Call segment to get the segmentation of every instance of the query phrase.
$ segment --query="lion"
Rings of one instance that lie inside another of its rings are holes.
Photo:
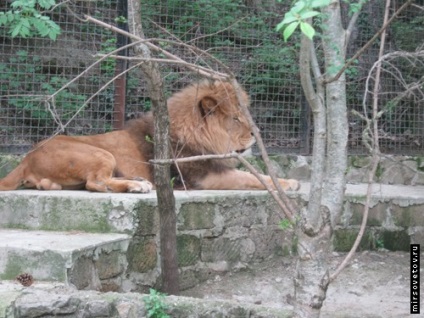
[[[0,181],[0,190],[14,190],[22,187],[43,190],[64,190],[85,189],[98,192],[126,192],[145,193],[154,189],[153,164],[149,161],[154,158],[154,126],[152,113],[148,112],[130,121],[125,129],[101,134],[85,136],[75,136],[59,135],[37,143],[16,168]],[[251,148],[255,141],[248,121],[241,111],[233,86],[229,83],[217,81],[201,81],[185,88],[171,96],[167,102],[170,119],[170,144],[174,158],[202,155],[227,154],[233,152],[242,153]],[[253,174],[236,169],[235,159],[209,159],[200,161],[183,162],[170,166],[175,189],[222,190],[262,190],[266,188]],[[298,190],[299,182],[293,179],[278,179],[284,190]],[[242,102],[248,105],[249,101],[247,93],[240,89]],[[263,179],[272,186],[270,176],[262,175]]]

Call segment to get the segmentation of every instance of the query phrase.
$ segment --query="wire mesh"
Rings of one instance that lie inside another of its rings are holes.
[[[389,154],[422,154],[424,150],[424,132],[423,128],[424,96],[421,87],[424,62],[423,55],[412,56],[405,53],[403,57],[395,52],[403,51],[408,52],[415,52],[422,51],[424,46],[424,26],[423,9],[413,6],[402,12],[400,17],[393,22],[387,30],[386,42],[383,56],[385,56],[381,65],[381,77],[377,96],[373,94],[380,47],[380,40],[376,41],[359,57],[354,65],[347,70],[347,93],[348,109],[355,110],[371,119],[373,99],[378,98],[378,110],[382,116],[378,119],[379,133],[379,144],[381,152]],[[352,40],[348,49],[348,57],[353,56],[383,25],[385,1],[370,1],[363,8],[352,36]],[[349,120],[349,153],[369,153],[363,142],[362,134],[366,126],[366,122],[351,112]],[[404,2],[395,2],[390,9],[390,17]]]
[[[96,54],[108,52],[116,48],[116,35],[109,30],[88,24],[78,19],[83,13],[99,16],[106,22],[112,22],[117,15],[116,1],[74,1],[58,7],[49,16],[59,24],[61,32],[56,42],[35,36],[28,38],[11,38],[6,27],[0,27],[0,146],[0,151],[15,152],[25,151],[32,143],[48,137],[55,133],[76,134],[102,133],[111,129],[113,117],[113,107],[115,90],[113,84],[98,92],[114,74],[116,61],[108,59],[87,70],[97,59]],[[1,2],[0,11],[8,11],[11,3]],[[58,92],[65,85],[75,79],[70,85]],[[84,108],[84,103],[91,98]],[[54,97],[49,99],[53,93]]]
[[[118,71],[127,68],[127,63],[108,58],[87,70],[98,58],[97,54],[110,52],[116,48],[120,39],[111,31],[82,20],[82,15],[87,14],[116,26],[115,18],[121,15],[123,0],[91,1],[74,1],[57,7],[49,16],[60,25],[62,32],[56,41],[39,38],[11,38],[5,27],[0,27],[0,152],[24,152],[32,143],[58,132],[68,134],[86,134],[101,133],[119,127],[122,114],[116,111],[125,104],[126,119],[136,117],[138,112],[150,110],[150,102],[140,72],[134,68],[119,85],[111,80]],[[172,44],[168,41],[180,41],[206,51],[221,61],[232,70],[251,96],[251,110],[269,152],[310,154],[312,129],[309,108],[302,93],[299,76],[297,38],[285,43],[274,29],[292,2],[213,0],[142,0],[142,21],[146,36],[155,39],[157,44],[188,61],[219,70],[224,70],[216,61],[185,46]],[[386,110],[380,120],[382,150],[387,153],[423,154],[423,99],[418,90],[399,98],[408,86],[420,80],[423,72],[422,59],[411,63],[402,58],[384,65],[390,69],[394,64],[404,75],[403,82],[390,70],[383,72],[379,97],[380,110]],[[424,28],[422,11],[412,7],[389,27],[386,53],[398,50],[415,51],[424,44]],[[348,109],[363,112],[363,100],[368,71],[378,58],[379,42],[377,41],[346,71]],[[351,56],[370,39],[383,23],[384,5],[383,1],[371,0],[363,9],[351,38],[347,58]],[[198,79],[197,75],[177,64],[165,64],[161,68],[169,94]],[[354,153],[368,153],[363,145],[362,132],[366,128],[362,119],[350,113],[349,124],[349,152]],[[79,75],[78,79],[65,89],[56,94],[54,99],[47,100],[48,96]],[[0,11],[10,10],[10,2],[1,2]],[[343,4],[345,20],[349,17],[347,6]],[[402,4],[395,1],[391,13]],[[129,68],[136,65],[135,61],[128,63]]]

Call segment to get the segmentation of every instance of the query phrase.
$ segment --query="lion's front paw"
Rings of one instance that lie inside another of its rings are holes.
[[[289,189],[296,191],[300,189],[300,185],[299,181],[298,181],[294,179],[290,179],[286,180],[289,186]]]
[[[300,184],[297,180],[293,179],[279,179],[279,181],[283,190],[287,191],[288,190],[292,190],[296,191],[300,189]]]
[[[153,188],[153,187],[152,183],[142,178],[138,179],[135,178],[129,185],[128,188],[128,192],[133,193],[146,193],[150,192]]]

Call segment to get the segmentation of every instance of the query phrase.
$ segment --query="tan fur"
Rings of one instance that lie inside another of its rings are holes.
[[[11,173],[0,181],[0,190],[13,190],[21,187],[45,190],[78,189],[84,188],[91,191],[106,192],[149,192],[153,186],[153,168],[149,162],[153,157],[153,141],[154,130],[152,113],[148,113],[138,119],[131,121],[126,129],[98,135],[73,137],[69,136],[57,136],[36,144],[33,149]],[[205,81],[189,86],[172,96],[168,101],[171,129],[170,134],[172,154],[178,158],[197,155],[216,154],[223,154],[235,151],[241,152],[251,147],[254,141],[247,119],[241,113],[234,90],[230,84],[226,83]],[[176,188],[201,189],[266,189],[256,177],[247,172],[234,169],[234,160],[209,159],[209,160],[181,163],[170,168]],[[295,180],[278,179],[284,190],[299,188],[299,183]],[[243,103],[249,103],[247,94],[242,90]],[[268,176],[263,176],[266,182],[273,184]]]

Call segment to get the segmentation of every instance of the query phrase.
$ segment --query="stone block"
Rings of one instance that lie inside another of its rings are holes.
[[[111,317],[112,309],[112,304],[104,300],[94,300],[96,301],[91,301],[87,303],[84,309],[84,314],[88,317]]]
[[[309,180],[311,176],[311,167],[306,157],[300,156],[298,156],[296,160],[291,161],[290,169],[289,170],[287,174],[287,178],[292,178],[300,180]]]
[[[128,248],[127,254],[128,264],[129,270],[141,273],[144,273],[157,267],[157,259],[158,255],[157,246],[154,238],[147,237],[145,238],[137,238],[133,239]]]
[[[411,240],[411,239],[406,230],[393,231],[387,230],[382,230],[379,235],[382,240],[383,247],[389,250],[396,251],[409,251]]]
[[[355,228],[339,228],[334,231],[333,243],[333,247],[335,251],[342,252],[346,252],[350,251],[351,247],[352,247],[359,232],[359,229]],[[372,250],[376,248],[376,244],[375,241],[374,236],[370,229],[366,229],[366,230],[358,247],[357,251],[368,250]]]
[[[410,226],[424,226],[424,204],[418,204],[407,206],[401,206],[394,204],[392,206],[391,212],[393,219],[394,225],[404,227],[406,228]]]
[[[367,226],[381,226],[385,222],[387,213],[387,209],[391,206],[389,203],[382,202],[378,202],[378,203],[369,209],[367,224]],[[362,221],[364,209],[364,205],[359,203],[350,203],[350,208],[351,216],[349,221],[347,225],[353,225],[351,226],[361,225]]]
[[[121,275],[125,271],[126,267],[126,258],[124,254],[120,251],[112,251],[108,253],[101,253],[95,263],[96,268],[98,272],[98,275],[101,280],[109,279]]]
[[[267,224],[268,217],[267,208],[267,202],[265,202],[261,199],[257,199],[253,200],[249,199],[238,199],[233,198],[219,203],[218,209],[220,212],[220,214],[223,218],[223,224],[228,228],[234,226],[251,227],[252,225],[263,224]]]
[[[253,242],[255,247],[254,260],[262,260],[266,259],[271,256],[278,255],[292,255],[292,248],[294,233],[294,231],[290,229],[282,229],[277,226],[258,226],[252,228],[249,232],[249,236]]]
[[[380,165],[379,181],[385,184],[410,184],[412,179],[414,178],[416,169],[411,169],[411,167],[416,167],[416,163],[409,160],[409,158],[399,157],[395,159],[386,159],[382,160]]]
[[[79,307],[83,301],[80,298],[69,293],[61,293],[56,290],[52,291],[37,290],[36,292],[30,293],[26,293],[25,296],[17,299],[14,305],[16,308],[14,311],[14,317],[56,317],[60,316],[65,317],[72,317],[78,311]]]
[[[408,234],[410,235],[411,241],[410,243],[413,244],[419,244],[423,246],[424,246],[424,227],[422,226],[413,226],[415,227],[410,227],[408,230]]]
[[[197,276],[199,272],[192,270],[183,270],[179,275],[179,286],[180,290],[185,290],[193,287],[197,285],[200,281]]]
[[[159,233],[159,213],[157,207],[153,206],[149,204],[145,204],[144,202],[139,202],[136,208],[137,222],[138,226],[136,231],[136,235],[140,236],[149,235],[153,235]]]
[[[254,242],[249,238],[244,238],[232,239],[225,237],[221,237],[214,239],[206,239],[202,241],[201,252],[201,260],[204,262],[209,262],[226,261],[233,264],[237,262],[247,262],[251,260],[255,252],[256,248]]]
[[[193,265],[197,263],[200,259],[200,240],[198,237],[191,235],[177,235],[177,251],[178,263],[181,267]]]
[[[206,202],[193,202],[182,204],[179,210],[178,217],[178,229],[183,231],[186,230],[191,230],[210,229],[215,226],[214,222],[215,216],[215,204],[210,203]]]
[[[75,262],[73,266],[68,273],[70,283],[80,290],[88,289],[95,290],[101,290],[101,283],[97,274],[96,270],[95,265],[92,258],[86,257],[79,257]]]
[[[128,235],[118,234],[70,233],[58,232],[8,230],[0,229],[0,279],[13,279],[18,275],[24,273],[30,273],[36,281],[51,281],[74,284],[77,289],[101,289],[101,285],[96,262],[103,259],[104,254],[115,252],[125,254],[128,246],[129,239]],[[125,266],[125,260],[111,258],[109,263],[112,268]],[[112,265],[113,260],[121,263]]]

